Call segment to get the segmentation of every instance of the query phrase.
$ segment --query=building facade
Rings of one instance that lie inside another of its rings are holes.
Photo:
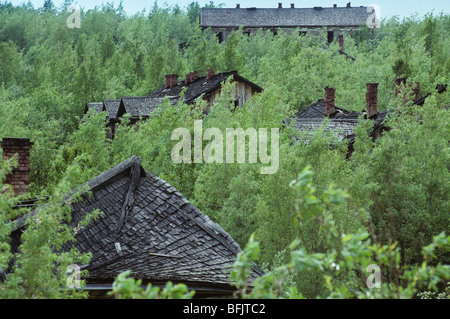
[[[308,34],[319,35],[322,28],[326,27],[327,31],[327,40],[329,44],[340,35],[345,34],[353,35],[354,31],[363,24],[367,25],[369,17],[373,14],[373,8],[365,6],[353,7],[348,2],[345,8],[336,6],[330,7],[297,8],[292,3],[289,8],[284,8],[280,2],[277,8],[258,8],[254,7],[246,8],[241,8],[239,4],[234,8],[201,8],[199,20],[203,30],[210,28],[217,36],[220,42],[225,41],[232,32],[242,26],[244,34],[253,35],[261,29],[265,32],[272,32],[276,35],[280,29],[289,32],[298,32],[301,34]]]

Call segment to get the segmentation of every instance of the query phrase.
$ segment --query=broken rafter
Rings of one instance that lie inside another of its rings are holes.
[[[118,225],[118,232],[120,232],[125,222],[129,212],[132,208],[136,188],[139,180],[140,174],[140,159],[141,158],[137,157],[131,166],[131,181],[123,204],[121,209],[121,213]]]

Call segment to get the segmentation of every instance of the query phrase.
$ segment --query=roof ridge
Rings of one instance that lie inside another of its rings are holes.
[[[90,190],[94,190],[101,186],[107,182],[114,177],[123,172],[134,165],[138,165],[141,167],[140,172],[140,177],[146,177],[145,172],[140,164],[142,159],[138,156],[133,155],[129,158],[118,164],[110,169],[106,171],[86,182],[74,189],[74,192],[78,188],[84,187],[85,185],[89,185]]]
[[[124,96],[120,98],[122,99],[162,99],[157,97],[153,97],[146,95],[148,96]]]
[[[145,178],[145,171],[140,165],[141,158],[137,156],[133,155],[133,156],[97,176],[74,188],[63,198],[63,203],[69,203],[74,194],[84,195],[88,192],[93,191],[100,187],[119,174],[123,172],[137,163],[139,163],[140,169],[140,176]],[[37,210],[34,210],[12,221],[16,225],[11,229],[14,231],[24,226],[27,219],[35,214]],[[88,189],[85,187],[88,186]]]

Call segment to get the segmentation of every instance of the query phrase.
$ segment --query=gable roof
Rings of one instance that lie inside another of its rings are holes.
[[[303,119],[310,118],[308,119],[314,118],[318,118],[316,119],[322,118],[322,119],[327,117],[324,112],[325,110],[325,103],[323,99],[320,99],[315,102],[304,108],[298,112],[294,114],[294,118],[305,118]],[[349,111],[341,107],[335,106],[336,112],[333,118],[338,119],[357,119],[362,113],[354,111]]]
[[[105,99],[103,100],[104,110],[106,110],[108,114],[108,119],[117,119],[118,117],[118,112],[120,103],[120,99]]]
[[[200,23],[202,27],[237,27],[241,26],[248,27],[315,27],[330,26],[328,27],[347,26],[358,27],[361,23],[365,23],[372,12],[367,12],[367,7],[339,7],[291,8],[201,8],[200,13]]]
[[[336,111],[331,118],[325,115],[325,103],[323,99],[320,99],[304,108],[289,118],[286,118],[283,122],[285,125],[295,129],[303,133],[306,133],[306,143],[312,138],[314,131],[321,127],[325,119],[327,119],[325,130],[330,131],[337,140],[348,140],[351,144],[354,140],[354,130],[358,124],[358,120],[360,116],[365,114],[365,111],[361,112],[349,111],[341,107],[335,106]],[[386,112],[379,112],[375,118],[374,123],[374,129],[380,126],[385,117]]]
[[[103,103],[101,102],[87,102],[84,111],[84,115],[85,114],[91,109],[95,109],[93,110],[97,113],[99,113],[103,111]]]
[[[342,140],[352,138],[353,133],[355,128],[358,124],[358,119],[329,119],[326,123],[325,130],[330,131],[337,140]],[[306,141],[309,141],[312,137],[314,132],[323,125],[325,118],[289,118],[291,119],[286,119],[284,123],[289,126],[296,129],[301,132],[306,133]]]
[[[193,82],[186,86],[185,80],[178,82],[174,87],[166,88],[164,85],[151,93],[147,96],[139,97],[127,96],[120,99],[106,99],[99,103],[97,102],[87,103],[84,113],[87,113],[88,107],[94,107],[99,112],[107,110],[108,116],[108,120],[117,120],[126,113],[130,114],[132,118],[148,117],[155,108],[163,102],[164,98],[168,98],[172,105],[177,103],[181,98],[182,91],[186,88],[184,95],[184,103],[191,104],[204,93],[206,97],[213,92],[221,88],[222,83],[232,76],[234,81],[244,82],[252,86],[254,92],[261,92],[263,89],[254,83],[241,76],[235,71],[229,71],[216,74],[208,80],[206,76],[200,76]]]
[[[119,103],[119,108],[117,113],[117,117],[121,117],[125,113],[130,114],[132,118],[147,117],[150,115],[153,110],[157,108],[159,104],[163,102],[164,98],[157,98],[147,96],[143,97],[122,97]]]
[[[101,113],[99,112],[106,111],[107,113],[107,118],[108,120],[112,120],[117,119],[120,101],[120,99],[104,99],[103,102],[87,102],[84,110],[84,114],[86,114],[87,113],[89,109],[94,109],[96,113]]]
[[[185,104],[190,104],[203,94],[207,95],[221,87],[222,83],[232,76],[235,81],[241,81],[251,85],[255,91],[260,92],[263,90],[261,87],[239,75],[236,71],[229,71],[216,74],[208,81],[206,76],[200,76],[198,79],[186,86],[184,79],[175,86],[167,89],[164,85],[148,95],[149,97],[160,98],[167,96],[175,100],[180,99],[180,94],[185,87],[184,100]]]
[[[84,216],[96,209],[103,211],[103,216],[83,227],[75,234],[75,243],[66,243],[62,250],[68,250],[75,246],[80,252],[92,252],[92,257],[89,264],[82,267],[90,272],[85,289],[110,289],[114,278],[123,271],[132,270],[131,276],[153,284],[163,283],[169,281],[186,283],[190,289],[197,289],[211,293],[231,293],[235,290],[230,286],[228,280],[231,268],[241,249],[231,236],[217,224],[204,215],[186,199],[172,186],[165,181],[147,171],[140,164],[140,158],[134,156],[92,179],[81,186],[87,185],[91,193],[83,195],[83,200],[72,204],[72,215],[71,226],[75,227]],[[264,273],[255,265],[250,276],[252,280]],[[28,215],[17,221],[17,228],[24,227],[24,222]]]

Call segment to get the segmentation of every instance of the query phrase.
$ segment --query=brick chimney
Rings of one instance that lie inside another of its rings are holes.
[[[16,153],[18,154],[17,163],[17,167],[13,169],[10,175],[6,179],[4,183],[11,185],[16,196],[24,194],[29,192],[29,187],[30,179],[29,174],[31,170],[30,165],[30,150],[34,143],[27,138],[3,138],[0,144],[3,150],[3,161],[12,158]]]
[[[166,74],[165,77],[165,88],[169,88],[170,86],[171,76],[170,74]]]
[[[377,83],[367,83],[366,102],[367,100],[367,118],[371,118],[376,115],[378,114],[377,107],[377,88],[379,84]]]
[[[240,4],[236,4],[236,8],[239,9],[240,8]]]
[[[324,100],[325,104],[325,115],[328,116],[335,113],[336,112],[335,105],[335,88],[331,88],[327,86],[326,88],[325,86],[325,96]]]
[[[337,4],[333,4],[333,8],[337,8]]]
[[[207,72],[207,81],[208,81],[214,77],[215,75],[215,70],[213,69],[208,69]]]
[[[295,8],[295,4],[293,3],[290,4],[291,9],[294,9]]]
[[[344,51],[344,39],[343,35],[339,35],[338,38],[339,43],[339,47],[340,51]]]
[[[282,8],[282,3],[278,3],[278,8]]]
[[[351,8],[351,2],[347,3],[346,7],[349,8]]]
[[[171,77],[170,83],[170,87],[173,87],[178,85],[178,75],[176,74],[172,74]]]
[[[191,74],[189,73],[190,74],[185,74],[185,86],[188,86],[191,82]]]

